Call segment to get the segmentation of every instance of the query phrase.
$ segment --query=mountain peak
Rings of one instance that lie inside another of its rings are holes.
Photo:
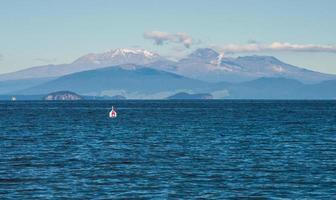
[[[111,55],[111,57],[120,56],[127,56],[131,54],[136,55],[142,55],[148,58],[159,57],[159,55],[153,52],[143,49],[124,48],[118,48],[116,49],[112,49],[105,52],[103,54]]]
[[[196,50],[189,55],[189,57],[194,58],[206,59],[207,60],[217,59],[219,55],[219,53],[218,53],[212,49],[208,48],[200,48]]]
[[[161,57],[157,54],[153,52],[146,50],[142,49],[120,48],[116,49],[113,49],[106,51],[102,53],[91,53],[83,56],[79,58],[73,62],[74,64],[89,65],[101,65],[103,66],[125,64],[130,63],[141,64],[145,64],[159,60]]]
[[[12,80],[38,78],[57,77],[77,72],[86,71],[111,66],[118,66],[123,65],[124,69],[132,70],[137,69],[135,65],[144,66],[171,72],[176,74],[211,82],[220,81],[228,81],[239,82],[262,77],[284,77],[297,79],[303,82],[309,83],[332,79],[335,79],[336,76],[331,74],[325,74],[297,67],[283,62],[272,56],[262,56],[256,55],[233,58],[231,57],[225,57],[214,50],[209,48],[198,48],[187,57],[177,61],[168,60],[167,58],[162,57],[155,53],[144,49],[128,48],[119,48],[105,51],[101,53],[90,53],[79,58],[72,63],[68,64],[39,66],[6,74],[0,75],[0,80]],[[126,64],[136,64],[134,65],[125,65]]]

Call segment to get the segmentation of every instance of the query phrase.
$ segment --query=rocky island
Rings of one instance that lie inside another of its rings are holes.
[[[71,100],[69,101],[74,100],[81,100],[84,98],[79,95],[73,92],[67,91],[57,91],[59,92],[55,92],[48,94],[44,97],[43,96],[43,100]]]

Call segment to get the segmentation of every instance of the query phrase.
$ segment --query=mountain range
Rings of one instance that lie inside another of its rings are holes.
[[[168,72],[153,69],[142,66],[128,64],[126,65],[121,65],[86,71],[66,75],[51,81],[26,89],[16,92],[19,94],[44,94],[56,91],[69,90],[81,94],[92,96],[111,96],[120,95],[125,96],[128,98],[144,98],[148,97],[155,98],[161,98],[180,90],[193,90],[196,88],[207,88],[208,83],[198,80],[192,79]]]
[[[38,66],[15,72],[0,75],[0,94],[35,95],[45,94],[56,91],[69,90],[83,95],[102,96],[122,95],[128,98],[166,98],[180,92],[199,93],[210,93],[215,98],[263,98],[267,99],[278,98],[283,99],[314,98],[336,98],[334,90],[336,86],[336,75],[317,72],[287,64],[272,56],[262,56],[226,57],[210,48],[198,49],[185,57],[176,61],[170,60],[150,51],[139,49],[118,49],[96,54],[92,53],[83,56],[68,64]]]
[[[263,77],[282,77],[295,79],[307,83],[315,83],[326,80],[336,79],[336,75],[326,74],[287,64],[271,56],[247,56],[234,58],[232,57],[225,57],[217,52],[209,48],[198,49],[185,57],[177,61],[170,60],[150,51],[141,49],[121,49],[109,50],[102,53],[90,53],[79,58],[68,64],[52,65],[48,65],[33,67],[15,72],[0,75],[0,81],[9,80],[25,79],[48,78],[58,77],[77,72],[111,66],[115,66],[127,64],[143,65],[147,67],[162,70],[189,77],[211,82],[227,81],[234,82],[240,82]]]

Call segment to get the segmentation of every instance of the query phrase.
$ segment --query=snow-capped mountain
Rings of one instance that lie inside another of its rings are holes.
[[[80,65],[91,65],[108,66],[124,64],[137,64],[141,65],[150,63],[158,60],[161,58],[158,54],[151,52],[147,50],[139,49],[132,49],[120,48],[113,50],[109,50],[105,52],[97,54],[93,53],[88,54],[79,58],[73,62],[73,64]]]
[[[218,59],[220,56],[220,54],[212,49],[208,48],[201,48],[196,50],[189,55],[187,59],[191,59],[203,61],[207,62],[211,62]],[[186,59],[181,59],[184,60]]]
[[[77,72],[95,69],[110,66],[128,64],[134,64],[143,65],[164,59],[157,54],[146,50],[140,49],[136,49],[118,48],[120,49],[109,50],[105,52],[101,53],[91,53],[83,56],[77,59],[73,62],[69,64],[53,65],[48,65],[33,67],[15,72],[0,75],[0,80],[10,80],[25,79],[38,78],[53,77],[57,77]]]
[[[326,80],[336,79],[336,75],[322,73],[313,71],[287,64],[271,56],[248,56],[233,58],[235,57],[227,57],[209,48],[204,48],[198,49],[179,61],[173,61],[166,59],[155,53],[141,49],[131,49],[122,48],[111,50],[101,53],[91,53],[83,56],[77,59],[73,62],[69,64],[55,65],[49,65],[34,67],[28,69],[6,74],[0,75],[0,80],[10,80],[58,77],[69,74],[78,72],[106,67],[129,64],[142,65],[159,70],[163,70],[187,77],[212,82],[220,82],[224,81],[231,82],[238,82],[247,81],[263,77],[278,77],[294,79],[307,83],[314,83]]]
[[[150,64],[151,67],[162,69],[181,75],[205,81],[216,82],[226,81],[233,82],[238,82],[247,81],[263,77],[278,77],[296,79],[306,83],[314,83],[326,80],[336,79],[336,75],[326,74],[294,66],[283,62],[272,56],[248,56],[233,58],[235,57],[226,57],[209,48],[202,49],[198,49],[186,57],[174,63],[170,62],[166,63],[162,62],[158,65],[154,63]]]

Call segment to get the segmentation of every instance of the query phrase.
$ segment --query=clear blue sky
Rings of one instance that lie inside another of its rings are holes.
[[[294,44],[336,45],[336,0],[283,0],[279,1],[261,0],[168,0],[147,0],[137,1],[125,0],[121,1],[101,0],[0,0],[0,73],[10,72],[36,65],[67,63],[82,55],[92,52],[100,52],[110,49],[121,47],[139,47],[155,51],[164,55],[172,55],[177,56],[186,54],[196,48],[210,46],[219,46],[229,44],[246,44],[251,40],[267,44],[274,42],[286,42]],[[316,53],[276,51],[278,52],[260,52],[256,54],[273,55],[289,63],[324,72],[336,73],[336,53],[330,52],[320,52]],[[183,32],[188,34],[197,42],[188,49],[184,49],[178,44],[173,44],[158,46],[148,39],[144,39],[143,34],[150,31],[159,31],[173,33]]]

